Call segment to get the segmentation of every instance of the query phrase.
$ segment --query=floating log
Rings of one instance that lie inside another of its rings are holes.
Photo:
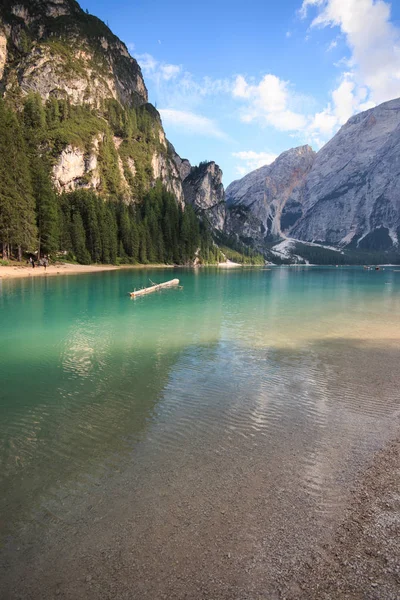
[[[130,293],[131,298],[133,298],[155,292],[165,288],[174,287],[179,285],[179,279],[174,279],[172,280],[158,284],[153,284],[152,286],[141,289]]]

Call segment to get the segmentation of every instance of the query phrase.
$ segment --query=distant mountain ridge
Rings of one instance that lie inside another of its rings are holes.
[[[266,165],[247,175],[243,179],[231,183],[226,190],[226,201],[229,208],[241,205],[247,207],[253,216],[257,218],[261,224],[262,235],[266,238],[278,239],[287,228],[282,214],[289,199],[295,196],[299,187],[310,170],[314,162],[316,154],[309,145],[299,147],[291,149],[283,153],[270,165]]]
[[[270,165],[261,168],[230,184],[226,191],[227,204],[233,212],[228,225],[230,232],[240,236],[242,231],[247,242],[260,247],[267,242],[288,237],[297,240],[342,248],[370,251],[389,251],[399,253],[400,221],[400,99],[395,99],[352,117],[318,153],[314,153],[308,145],[285,152]]]
[[[291,229],[291,235],[299,239],[311,241],[320,241],[342,247],[350,246],[374,250],[388,250],[399,245],[400,232],[400,99],[396,99],[354,116],[346,123],[328,144],[323,147],[317,155],[312,168],[305,180],[301,193],[303,208],[302,216]]]

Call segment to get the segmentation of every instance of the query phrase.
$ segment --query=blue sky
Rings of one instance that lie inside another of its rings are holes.
[[[82,0],[82,7],[104,20],[127,45],[142,67],[150,101],[160,110],[167,135],[179,154],[195,164],[203,160],[214,160],[223,168],[225,185],[273,159],[287,148],[308,143],[318,150],[351,115],[387,100],[400,96],[400,1],[350,0],[240,0],[206,0],[199,2],[176,0]]]

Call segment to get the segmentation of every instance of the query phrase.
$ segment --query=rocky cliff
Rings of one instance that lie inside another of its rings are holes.
[[[307,242],[344,248],[373,251],[398,251],[400,235],[400,195],[398,189],[400,178],[400,98],[386,103],[352,117],[329,142],[316,155],[308,145],[281,154],[272,165],[263,167],[232,183],[226,190],[227,202],[230,209],[227,224],[228,231],[245,238],[247,242],[257,245],[270,241],[288,237]]]
[[[400,99],[396,99],[352,117],[317,155],[312,168],[306,177],[300,194],[303,214],[290,231],[291,236],[302,240],[315,241],[341,246],[349,246],[372,250],[387,250],[398,246],[400,234]]]
[[[266,239],[279,239],[292,223],[293,215],[297,213],[292,208],[290,213],[285,209],[289,199],[300,197],[298,190],[312,166],[316,155],[310,146],[306,145],[283,152],[271,165],[264,166],[248,174],[244,178],[229,185],[226,191],[227,204],[230,209],[230,222],[227,227],[237,233],[243,228],[245,237],[259,240]]]
[[[222,172],[218,165],[213,162],[205,162],[196,167],[192,167],[183,182],[183,188],[185,200],[194,206],[198,214],[216,231],[223,231],[225,226],[226,212],[225,194],[222,182]]]
[[[53,116],[43,137],[43,149],[50,157],[54,185],[58,193],[90,188],[101,194],[116,193],[128,202],[134,201],[158,180],[173,194],[181,205],[185,204],[183,181],[194,173],[189,161],[181,158],[166,138],[159,113],[148,102],[147,92],[140,68],[125,46],[101,20],[84,12],[74,0],[3,0],[0,4],[0,90],[5,98],[19,110],[35,95],[40,98],[48,120],[49,114]],[[189,202],[203,212],[208,205],[214,205],[223,201],[222,174],[215,165],[205,172],[199,171],[185,187]],[[212,223],[218,228],[217,219],[211,218]]]
[[[3,0],[0,6],[0,64],[1,86],[6,95],[23,96],[30,92],[38,92],[45,101],[51,97],[68,99],[74,104],[85,103],[97,107],[106,99],[113,98],[125,105],[140,105],[147,102],[147,92],[139,65],[130,55],[126,47],[101,20],[84,12],[74,0]]]

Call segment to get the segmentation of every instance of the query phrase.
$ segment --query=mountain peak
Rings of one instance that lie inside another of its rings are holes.
[[[83,11],[75,0],[3,0],[0,5],[0,75],[3,89],[10,94],[16,86],[25,94],[32,91],[39,93],[45,101],[50,97],[67,97],[75,104],[87,103],[95,106],[107,99],[116,99],[123,105],[136,106],[147,103],[148,96],[139,65],[130,55],[124,43],[99,19]]]

